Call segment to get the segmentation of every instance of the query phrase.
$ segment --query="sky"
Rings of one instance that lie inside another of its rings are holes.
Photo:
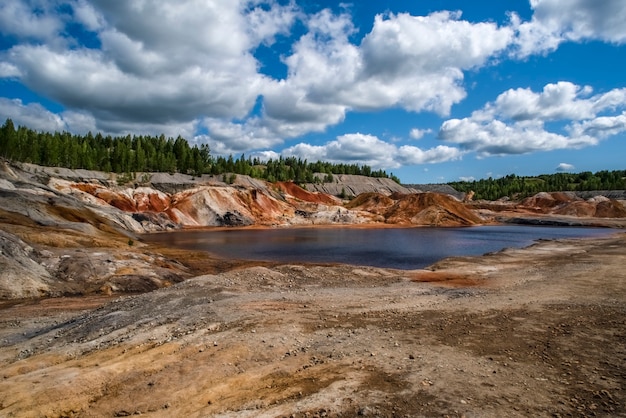
[[[626,1],[622,0],[429,0],[387,0],[343,2],[316,0],[3,0],[0,5],[0,118],[37,130],[119,134],[182,136],[192,144],[208,143],[213,155],[273,158],[293,156],[311,161],[365,164],[398,176],[403,183],[436,183],[506,176],[626,169]]]

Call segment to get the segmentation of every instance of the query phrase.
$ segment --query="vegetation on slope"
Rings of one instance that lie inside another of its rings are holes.
[[[452,182],[448,184],[457,190],[466,193],[473,190],[476,199],[495,200],[505,196],[513,198],[521,198],[533,195],[540,192],[571,191],[604,190],[626,190],[626,170],[605,171],[593,172],[546,174],[533,177],[525,177],[512,174],[496,179],[491,178],[468,182]]]
[[[218,175],[228,173],[241,174],[270,181],[292,181],[299,183],[333,182],[333,174],[350,174],[376,177],[391,178],[399,183],[399,179],[392,174],[388,175],[384,170],[372,170],[368,165],[348,164],[336,164],[320,161],[313,163],[295,157],[272,159],[264,161],[242,155],[238,158],[217,156],[211,156],[208,144],[190,146],[187,140],[179,136],[175,139],[163,136],[124,136],[114,137],[97,134],[76,135],[66,132],[38,132],[23,126],[15,127],[11,119],[7,119],[0,129],[0,155],[10,160],[31,163],[46,166],[94,170],[119,173],[144,172],[176,172],[195,175],[208,174]],[[315,173],[324,173],[324,177],[315,176]]]

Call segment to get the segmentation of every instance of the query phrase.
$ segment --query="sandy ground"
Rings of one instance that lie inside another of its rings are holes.
[[[606,239],[548,241],[525,249],[507,250],[480,257],[447,259],[426,270],[405,271],[349,266],[269,265],[240,267],[221,274],[182,253],[175,254],[181,261],[212,273],[144,294],[119,297],[95,296],[7,302],[0,305],[0,417],[109,417],[139,414],[152,417],[323,417],[346,416],[419,417],[626,416],[626,234],[618,233]]]

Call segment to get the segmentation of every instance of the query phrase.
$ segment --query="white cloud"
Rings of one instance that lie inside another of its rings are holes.
[[[272,130],[263,125],[262,121],[257,118],[250,118],[245,125],[229,122],[225,122],[220,119],[207,119],[201,124],[207,128],[210,134],[202,137],[202,142],[208,143],[215,154],[223,155],[227,155],[231,154],[236,155],[253,150],[268,148],[278,144],[282,143],[282,139],[276,136]]]
[[[523,57],[536,53],[549,52],[554,50],[564,41],[600,40],[618,44],[626,43],[626,3],[622,0],[530,0],[533,11],[532,21],[521,23],[517,21],[518,36],[516,41],[517,47],[516,53]]]
[[[94,117],[90,113],[74,111],[64,111],[61,115],[66,126],[68,131],[78,134],[85,134],[88,132],[96,133],[94,132],[108,133],[111,131],[99,131],[96,127],[96,121]]]
[[[75,111],[90,113],[95,119],[97,129],[159,127],[162,132],[181,124],[192,124],[204,117],[231,119],[246,117],[268,80],[258,72],[258,64],[251,51],[261,42],[269,42],[276,33],[284,33],[294,20],[294,4],[282,6],[273,1],[263,2],[268,6],[246,8],[249,2],[220,0],[187,2],[115,2],[95,0],[90,3],[80,0],[71,3],[73,14],[64,17],[97,33],[102,49],[90,49],[79,45],[71,48],[48,44],[20,43],[8,50],[1,70],[4,77],[15,77],[31,89]],[[65,27],[58,22],[42,36],[60,35]],[[21,1],[22,12],[36,15]],[[17,12],[9,13],[5,4],[3,16],[14,17]]]
[[[0,62],[0,78],[17,78],[21,75],[21,71],[14,65],[6,62]]]
[[[275,160],[279,159],[281,155],[278,153],[274,151],[258,151],[260,152],[255,152],[251,153],[251,157],[253,158],[257,158],[261,161],[269,161],[270,159]]]
[[[363,74],[360,81],[367,85],[359,86],[365,91],[372,91],[385,100],[381,102],[386,106],[398,106],[411,111],[430,111],[443,115],[449,114],[452,105],[461,101],[467,95],[461,83],[463,79],[463,70],[481,67],[492,57],[505,49],[512,39],[513,31],[507,27],[499,27],[492,23],[471,23],[460,19],[460,13],[439,12],[426,16],[413,16],[406,14],[390,15],[385,19],[381,14],[376,17],[372,31],[363,40],[361,47],[363,55]]]
[[[579,96],[590,92],[590,88],[582,88],[570,82],[559,82],[555,84],[547,84],[541,93],[536,93],[528,89],[515,89],[509,90],[499,95],[495,102],[494,109],[495,113],[516,120],[532,120],[539,119],[544,120],[579,119],[590,117],[593,113],[593,100],[579,100]]]
[[[348,110],[371,111],[397,107],[416,112],[431,111],[443,115],[448,114],[452,105],[461,101],[467,95],[462,85],[463,71],[485,65],[490,58],[505,49],[511,40],[513,32],[510,28],[500,28],[492,23],[473,24],[459,19],[460,15],[446,12],[419,17],[402,14],[376,17],[372,31],[357,45],[351,43],[349,37],[355,30],[349,15],[334,15],[325,9],[307,21],[309,31],[294,44],[293,54],[284,59],[288,69],[288,78],[272,84],[264,92],[264,109],[266,118],[276,125],[288,126],[280,134],[287,136],[294,136],[313,131],[322,131],[328,126],[342,122]]]
[[[322,131],[345,120],[347,113],[399,109],[411,112],[432,112],[444,116],[466,97],[463,73],[484,67],[508,52],[522,56],[556,49],[561,42],[594,39],[617,43],[626,43],[625,6],[623,0],[531,0],[533,19],[525,23],[515,16],[504,27],[492,22],[473,23],[462,19],[460,12],[439,12],[420,17],[405,13],[377,15],[370,32],[355,42],[356,29],[346,6],[339,15],[326,10],[306,16],[293,0],[209,0],[142,2],[98,0],[6,0],[0,4],[0,34],[17,42],[0,56],[0,77],[16,80],[34,92],[62,105],[66,110],[56,115],[40,107],[4,100],[2,105],[25,123],[37,114],[42,118],[32,126],[58,126],[78,132],[89,130],[123,134],[128,133],[179,135],[208,143],[217,154],[235,154],[274,147],[287,139]],[[483,155],[517,153],[591,145],[608,136],[624,131],[624,115],[614,113],[625,106],[626,88],[593,95],[591,88],[561,82],[547,85],[540,93],[523,88],[507,91],[468,118],[450,120],[441,125],[440,138]],[[288,148],[304,154],[386,167],[459,159],[465,151],[445,145],[426,150],[409,146],[395,146],[370,135],[345,135],[320,147],[301,144]],[[281,59],[288,70],[283,80],[261,74],[254,50],[286,36],[299,18],[305,30]],[[95,38],[89,47],[70,37],[76,24]],[[544,123],[563,120],[568,128],[559,132],[547,132]],[[412,129],[409,136],[416,140],[432,132],[427,129]]]
[[[136,123],[117,120],[97,124],[96,120],[91,113],[69,110],[63,111],[58,114],[51,112],[38,103],[31,103],[25,104],[19,99],[0,98],[0,114],[5,118],[11,118],[16,126],[21,125],[39,131],[53,132],[58,131],[67,131],[78,134],[85,134],[89,132],[100,132],[106,135],[122,135],[139,133],[143,135],[157,135],[164,134],[169,137],[175,137],[180,135],[186,138],[192,138],[197,127],[195,122],[172,124],[165,126],[160,124]]]
[[[581,122],[573,123],[569,128],[572,136],[582,136],[587,135],[596,137],[602,139],[619,134],[626,131],[626,111],[621,114],[614,116],[603,116]]]
[[[539,151],[546,151],[559,149],[578,148],[597,144],[598,140],[593,137],[587,136],[571,137],[546,131],[542,123],[514,123],[510,125],[498,120],[486,122],[476,122],[470,118],[446,120],[442,125],[439,134],[440,139],[460,145],[465,149],[477,152],[480,157],[495,155],[521,154]]]
[[[0,33],[9,36],[13,36],[30,39],[51,41],[58,37],[60,30],[65,26],[60,16],[54,14],[49,8],[55,6],[54,2],[49,2],[38,0],[23,1],[17,0],[3,0],[0,6]],[[41,12],[35,12],[36,8]]]
[[[529,89],[511,89],[499,95],[493,104],[489,104],[482,110],[477,112],[473,115],[474,119],[490,119],[497,117],[512,119],[516,121],[533,120],[549,121],[570,119],[575,120],[581,120],[595,117],[598,113],[626,106],[626,88],[614,89],[605,93],[591,96],[592,90],[590,86],[581,87],[570,82],[561,81],[556,83],[544,86],[542,92],[536,93]]]
[[[442,124],[439,134],[440,139],[461,145],[465,149],[477,152],[479,156],[516,154],[563,149],[580,148],[597,144],[602,139],[626,131],[626,112],[618,115],[599,115],[603,112],[611,112],[626,107],[626,89],[615,89],[603,94],[590,96],[591,88],[578,86],[567,81],[546,85],[541,93],[535,93],[528,89],[511,89],[499,95],[495,102],[486,104],[483,109],[475,112],[468,118],[447,120]],[[561,121],[567,123],[563,133],[546,131],[544,122]]]
[[[124,133],[137,129],[137,133],[168,132],[174,127],[187,134],[195,127],[208,127],[208,135],[198,137],[210,142],[214,149],[229,153],[264,148],[310,132],[323,132],[327,127],[343,122],[348,111],[370,111],[398,107],[411,111],[431,111],[444,115],[466,96],[462,83],[464,70],[480,67],[506,48],[513,35],[512,29],[491,23],[472,23],[461,20],[458,13],[441,12],[419,17],[404,14],[377,16],[371,31],[358,45],[351,40],[356,31],[350,14],[334,14],[327,9],[306,17],[293,1],[282,5],[274,0],[220,0],[181,2],[113,2],[105,0],[69,0],[69,10],[63,15],[55,14],[55,2],[35,13],[39,0],[22,1],[8,0],[0,10],[0,18],[21,22],[21,26],[3,25],[4,33],[31,39],[63,38],[66,42],[19,42],[5,53],[0,69],[0,77],[14,78],[32,90],[64,106],[69,126],[83,130],[88,127],[105,132]],[[296,19],[303,19],[307,30],[292,46],[291,54],[283,58],[289,72],[284,80],[272,79],[260,73],[253,51],[261,44],[271,44],[277,35],[287,35]],[[75,23],[95,36],[100,43],[98,48],[82,46],[78,39],[71,40],[65,27]],[[263,98],[261,115],[250,115],[259,97]],[[406,152],[414,158],[425,158],[413,149]],[[413,131],[414,136],[429,132]]]
[[[418,140],[424,137],[424,135],[432,133],[432,129],[424,129],[412,128],[409,134],[410,138],[417,140]]]
[[[255,4],[253,9],[247,12],[245,16],[247,23],[247,30],[250,35],[252,44],[259,44],[263,43],[269,45],[274,44],[276,34],[287,35],[291,27],[300,13],[294,1],[292,0],[286,5],[282,6],[275,1],[271,1],[269,9]]]
[[[82,25],[88,30],[92,31],[96,31],[105,27],[106,26],[106,22],[103,16],[86,0],[77,0],[72,7],[75,20]]]
[[[24,104],[20,99],[14,99],[0,98],[0,115],[3,115],[3,118],[10,118],[14,122],[15,126],[21,125],[37,131],[50,131],[50,132],[66,130],[66,125],[61,117],[47,110],[41,105],[37,103]]]
[[[555,171],[560,172],[565,172],[572,171],[575,169],[574,165],[567,163],[560,163],[555,170]]]
[[[357,133],[342,135],[335,140],[319,146],[301,143],[283,150],[281,155],[294,156],[312,161],[322,160],[323,161],[365,164],[375,168],[397,168],[403,165],[413,165],[429,163],[434,163],[459,159],[463,153],[455,147],[441,146],[426,150],[411,146],[403,146],[399,147],[381,140],[375,136]]]
[[[467,182],[471,182],[475,180],[475,177],[471,176],[460,176],[459,179],[460,181]]]
[[[395,159],[402,165],[413,165],[429,163],[438,163],[460,159],[463,153],[459,148],[440,145],[427,150],[423,150],[417,147],[404,145],[399,148]]]

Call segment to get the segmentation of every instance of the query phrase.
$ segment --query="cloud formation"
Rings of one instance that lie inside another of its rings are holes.
[[[555,50],[561,43],[597,40],[618,44],[626,44],[626,8],[622,0],[530,0],[532,18],[525,22],[513,13],[507,22],[469,22],[459,11],[441,11],[418,17],[407,13],[386,13],[375,16],[368,33],[360,33],[346,8],[338,12],[326,8],[307,15],[294,0],[209,0],[142,2],[99,0],[4,0],[0,6],[0,34],[11,45],[0,53],[0,79],[22,84],[38,95],[59,104],[64,110],[54,114],[42,106],[10,98],[0,99],[0,110],[17,123],[44,130],[97,131],[113,134],[127,133],[181,135],[193,141],[208,143],[215,154],[255,153],[269,156],[292,153],[312,160],[351,161],[387,168],[460,159],[468,150],[484,156],[584,147],[625,131],[626,88],[593,95],[593,88],[564,81],[547,85],[539,92],[526,88],[511,88],[467,118],[445,120],[438,136],[449,144],[426,149],[386,142],[373,135],[347,132],[322,145],[300,144],[275,152],[286,140],[322,132],[345,121],[349,113],[381,112],[398,109],[409,114],[427,113],[448,118],[454,106],[466,99],[465,74],[510,59],[521,59]],[[285,77],[263,73],[259,51],[281,41],[289,45],[281,50],[280,63],[285,69]],[[413,128],[406,139],[418,140],[433,131]]]
[[[483,109],[476,111],[468,118],[447,120],[442,125],[438,135],[441,140],[461,145],[464,149],[474,151],[481,156],[528,153],[538,151],[579,148],[597,144],[600,140],[626,131],[626,111],[616,115],[600,115],[604,112],[615,112],[626,107],[626,89],[614,89],[603,94],[591,95],[592,87],[582,87],[569,82],[560,82],[546,85],[541,92],[537,93],[527,89],[511,89],[499,95],[495,102],[486,104]],[[546,129],[545,123],[556,121],[564,122],[565,126],[562,132],[552,132]]]
[[[441,145],[427,150],[423,150],[417,147],[404,145],[399,147],[381,140],[375,136],[358,133],[340,136],[334,140],[320,146],[301,143],[283,150],[283,155],[291,155],[311,161],[325,161],[338,163],[342,162],[368,165],[376,169],[381,168],[396,168],[406,165],[411,165],[442,162],[460,159],[463,153],[457,148]]]
[[[6,52],[0,66],[0,75],[12,78],[69,109],[93,115],[96,130],[124,133],[124,129],[164,128],[172,124],[200,124],[203,119],[221,119],[223,124],[238,123],[242,128],[232,130],[231,147],[222,128],[215,138],[227,148],[237,149],[252,129],[262,127],[274,139],[258,143],[274,143],[311,132],[320,132],[343,121],[348,111],[370,111],[398,107],[414,112],[429,111],[444,115],[467,95],[462,84],[463,71],[481,66],[510,44],[513,30],[490,23],[470,23],[461,19],[460,13],[440,12],[425,16],[394,14],[377,16],[372,29],[359,44],[352,43],[350,36],[356,32],[350,14],[333,14],[328,8],[308,17],[294,3],[281,4],[276,1],[216,0],[208,1],[143,3],[77,0],[53,2],[42,8],[38,0],[23,1],[8,0],[0,9],[1,32],[21,39]],[[283,57],[289,73],[283,81],[260,74],[254,51],[260,45],[271,45],[279,35],[287,35],[297,18],[304,22],[307,31],[293,44],[290,55]],[[259,97],[263,98],[262,114],[250,115]],[[70,36],[69,26],[78,27],[78,35]],[[65,5],[66,14],[58,14],[60,3]],[[82,43],[83,39],[93,39],[90,45]]]
[[[556,167],[555,171],[560,172],[567,172],[572,171],[575,169],[574,165],[567,163],[561,163]]]
[[[530,0],[533,16],[530,22],[520,22],[518,17],[514,17],[517,34],[515,41],[516,47],[516,54],[522,57],[526,57],[533,54],[553,51],[562,43],[568,41],[599,40],[617,44],[626,44],[626,9],[622,0]]]
[[[79,39],[65,39],[65,46],[55,42],[34,43],[28,42],[18,43],[7,51],[3,72],[17,79],[30,88],[68,108],[90,113],[95,118],[97,130],[120,132],[129,127],[139,130],[154,127],[163,129],[172,124],[190,123],[203,117],[242,118],[248,114],[267,80],[257,71],[258,64],[251,51],[261,43],[271,43],[274,36],[287,31],[295,19],[294,5],[283,6],[269,1],[269,8],[256,7],[252,4],[234,1],[156,2],[143,2],[77,1],[69,3],[72,13],[65,17],[67,22],[49,17],[52,23],[40,24],[33,19],[45,20],[46,15],[40,16],[32,9],[26,10],[24,3],[11,0],[21,8],[2,7],[0,21],[19,17],[20,22],[30,22],[46,29],[33,34],[19,32],[12,26],[3,27],[3,33],[50,40],[60,36],[68,24],[80,25],[82,37],[91,36],[99,41],[97,47],[78,44]]]

